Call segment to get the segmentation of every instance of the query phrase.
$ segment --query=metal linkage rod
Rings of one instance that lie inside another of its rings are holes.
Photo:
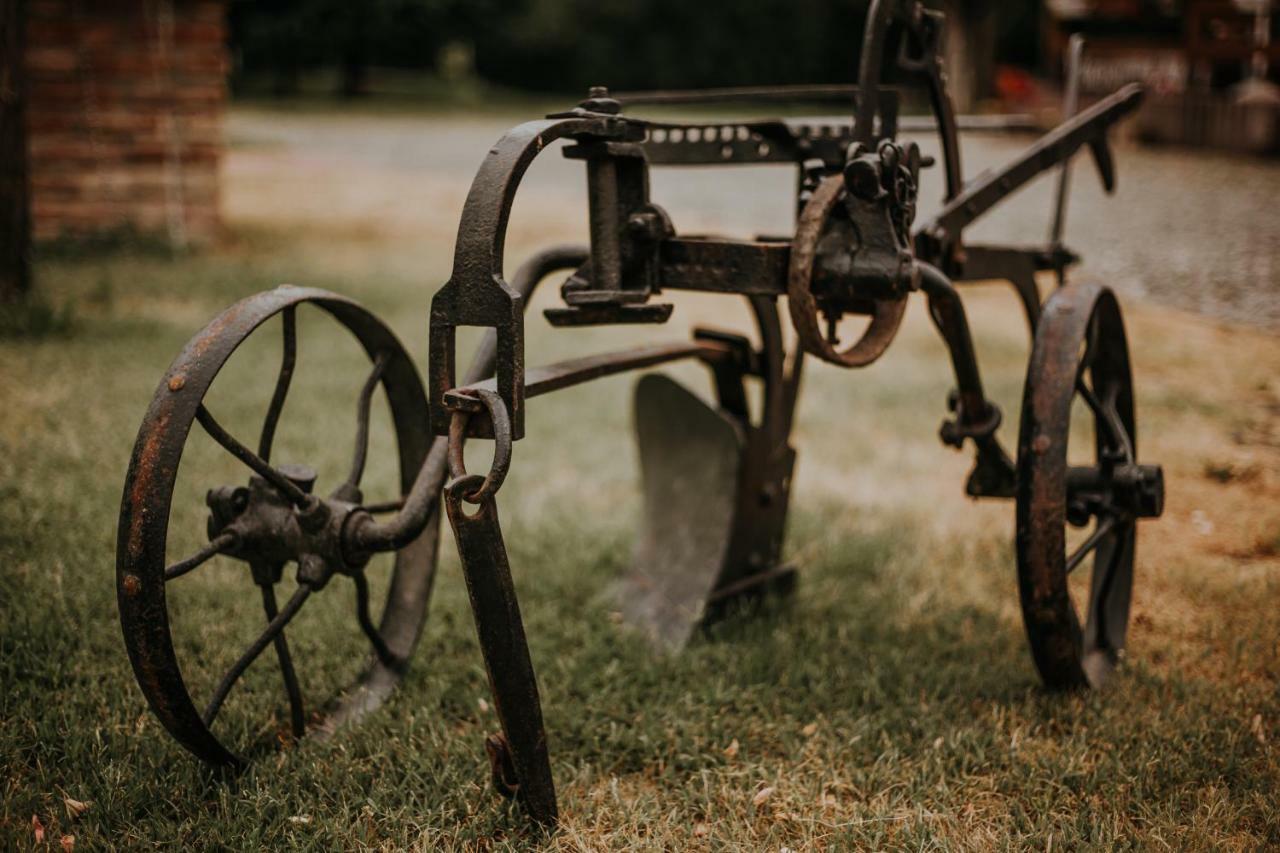
[[[525,374],[525,399],[535,397],[607,376],[689,358],[711,360],[728,356],[730,352],[726,346],[707,340],[643,346],[611,353],[599,354],[528,369]],[[483,407],[479,400],[467,395],[482,390],[495,391],[496,381],[491,378],[455,389],[446,396],[452,404],[470,411],[482,411]]]
[[[966,426],[984,421],[988,418],[990,405],[985,395],[976,359],[976,354],[962,301],[947,276],[930,264],[919,262],[921,286],[928,298],[931,318],[942,335],[950,353],[961,403],[960,412]]]

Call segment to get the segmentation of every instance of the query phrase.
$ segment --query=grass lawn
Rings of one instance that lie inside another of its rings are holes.
[[[219,250],[175,260],[144,253],[43,260],[40,285],[54,302],[76,308],[66,334],[0,341],[0,848],[31,847],[37,820],[50,844],[70,835],[81,849],[178,844],[201,848],[483,848],[615,849],[1084,848],[1256,849],[1280,844],[1280,342],[1272,335],[1144,305],[1125,306],[1134,354],[1142,456],[1166,465],[1167,513],[1141,527],[1128,663],[1099,693],[1054,696],[1041,690],[1023,636],[1014,575],[1012,504],[969,502],[961,489],[969,461],[935,439],[950,378],[943,348],[917,303],[889,355],[864,372],[815,367],[808,374],[794,439],[800,453],[786,553],[803,567],[796,595],[751,618],[733,618],[677,656],[657,657],[619,626],[606,591],[627,563],[640,509],[626,376],[531,403],[529,429],[499,500],[542,695],[564,822],[545,837],[488,789],[483,736],[498,729],[449,532],[427,630],[402,691],[358,729],[263,749],[246,775],[221,781],[178,747],[155,721],[134,682],[119,634],[114,591],[115,520],[136,427],[165,366],[206,319],[240,296],[285,281],[340,290],[381,314],[424,367],[428,294],[447,274],[452,236],[446,223],[417,235],[315,219],[270,226],[271,212],[249,215],[261,175],[231,163],[232,238]],[[349,456],[356,393],[366,367],[315,311],[300,317],[299,369],[275,458],[312,463],[330,487]],[[218,675],[261,627],[260,605],[242,565],[222,559],[183,579],[170,600],[185,675],[196,696],[207,696]],[[313,709],[357,671],[365,650],[353,619],[351,584],[336,578],[289,630],[305,693]],[[982,286],[966,292],[987,382],[1006,414],[1002,435],[1012,447],[1028,341],[1011,290]],[[550,331],[537,315],[555,293],[550,283],[531,309],[530,364],[617,346],[646,334],[672,340],[692,321],[747,328],[745,307],[698,299],[680,300],[671,330]],[[269,741],[288,719],[270,656],[264,656],[230,700],[216,730],[234,744]],[[279,343],[270,333],[230,365],[214,409],[233,431],[249,435],[269,396]],[[169,547],[174,558],[200,544],[204,488],[245,476],[202,443],[184,461]],[[394,464],[384,414],[375,427],[369,493],[387,493]],[[513,230],[513,263],[555,227],[535,222]],[[705,389],[696,367],[672,372]]]

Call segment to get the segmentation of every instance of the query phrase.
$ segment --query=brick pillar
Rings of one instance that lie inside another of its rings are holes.
[[[0,303],[18,301],[30,287],[30,245],[31,233],[27,151],[23,49],[25,0],[3,0],[0,4]]]
[[[95,239],[120,234],[142,234],[180,247],[215,240],[219,231],[218,182],[226,72],[225,3],[220,0],[28,0],[26,59],[31,194],[34,239]]]

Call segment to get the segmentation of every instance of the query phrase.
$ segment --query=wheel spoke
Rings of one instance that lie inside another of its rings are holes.
[[[292,734],[296,738],[301,738],[305,732],[305,721],[303,701],[297,677],[292,662],[285,634],[283,630],[273,640],[290,706]],[[264,610],[269,623],[277,618],[278,614],[273,584],[264,582],[261,586]]]
[[[1116,526],[1116,516],[1108,515],[1098,519],[1094,530],[1082,544],[1066,559],[1065,572],[1068,576],[1079,565],[1088,554],[1095,550],[1107,534]]]
[[[275,639],[301,608],[312,591],[309,586],[301,585],[286,603],[284,607],[269,623],[266,629],[250,646],[223,676],[203,715],[204,726],[210,726],[235,683],[266,647]]]
[[[193,555],[166,568],[164,573],[164,577],[166,582],[181,576],[193,570],[233,545],[237,538],[234,533],[226,532],[211,540],[208,544]]]
[[[338,490],[345,493],[355,492],[363,476],[367,458],[369,431],[372,397],[388,363],[388,356],[386,352],[380,352],[375,359],[373,367],[359,395],[357,414],[357,427],[354,453],[351,470],[345,483]]]
[[[1089,623],[1093,628],[1093,640],[1095,645],[1108,648],[1114,648],[1111,636],[1113,626],[1108,618],[1107,603],[1113,592],[1113,585],[1118,569],[1125,560],[1132,560],[1132,531],[1121,529],[1111,541],[1110,547],[1099,549],[1099,557],[1106,562],[1100,571],[1096,566],[1091,585]]]
[[[311,505],[314,499],[256,454],[233,437],[215,420],[210,412],[201,403],[195,417],[212,439],[283,493],[290,501],[299,507],[306,507]]]
[[[1099,335],[1096,315],[1090,319],[1085,332],[1084,352],[1077,369],[1076,380],[1076,387],[1081,386],[1085,372],[1092,366],[1097,354],[1097,347]]]
[[[1081,375],[1076,381],[1076,391],[1086,403],[1094,415],[1096,420],[1101,422],[1109,435],[1113,448],[1118,450],[1124,455],[1127,462],[1133,463],[1132,445],[1116,411],[1114,405],[1115,389],[1109,393],[1106,401],[1101,400],[1092,388],[1087,385]]]
[[[358,572],[353,575],[356,591],[357,617],[361,628],[370,641],[378,658],[384,665],[394,668],[399,664],[400,660],[388,647],[372,620],[369,607],[369,592],[367,580],[362,572]]]
[[[273,394],[260,436],[258,454],[264,462],[269,461],[276,428],[283,408],[296,363],[296,319],[295,308],[291,306],[282,312],[283,332],[283,348],[281,364]]]

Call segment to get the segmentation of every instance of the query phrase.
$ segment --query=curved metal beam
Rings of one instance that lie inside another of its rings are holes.
[[[451,278],[433,297],[430,317],[429,394],[432,430],[439,435],[447,434],[450,414],[443,404],[444,393],[456,386],[456,327],[466,325],[494,328],[497,341],[497,389],[512,419],[513,439],[523,436],[523,297],[505,281],[502,274],[507,225],[514,196],[529,165],[552,142],[571,135],[610,139],[625,139],[630,122],[610,115],[584,113],[575,117],[528,122],[508,132],[491,149],[472,184],[461,216]]]

